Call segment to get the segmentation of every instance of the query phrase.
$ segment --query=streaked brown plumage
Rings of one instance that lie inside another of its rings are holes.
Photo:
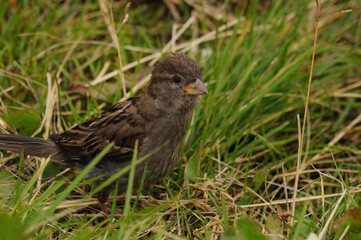
[[[41,157],[47,157],[51,155],[51,160],[62,166],[81,170],[112,141],[115,145],[98,164],[92,169],[86,178],[91,178],[102,175],[104,176],[95,182],[96,186],[130,164],[136,140],[139,144],[138,154],[140,158],[159,149],[136,167],[135,171],[134,188],[139,187],[145,164],[147,164],[147,169],[145,181],[145,187],[168,175],[175,166],[180,156],[183,138],[187,129],[191,111],[200,102],[200,96],[208,93],[201,79],[201,73],[194,60],[182,53],[175,53],[166,57],[156,65],[152,72],[151,80],[147,90],[144,94],[138,97],[134,97],[118,103],[102,115],[91,119],[61,134],[53,134],[49,140],[5,134],[0,134],[0,150],[4,150],[19,153],[24,149],[24,154]],[[113,188],[114,184],[100,191],[97,197],[102,207]],[[128,173],[117,179],[120,192],[124,192],[127,186]]]

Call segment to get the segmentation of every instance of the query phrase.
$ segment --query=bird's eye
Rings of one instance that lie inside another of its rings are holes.
[[[181,82],[181,78],[178,76],[173,76],[172,79],[172,81],[176,83],[180,83]]]

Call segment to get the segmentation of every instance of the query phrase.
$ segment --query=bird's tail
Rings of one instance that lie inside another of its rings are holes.
[[[19,153],[23,150],[24,155],[28,155],[40,157],[48,157],[51,155],[58,153],[59,150],[56,144],[52,141],[39,138],[21,136],[9,134],[0,134],[0,151],[10,151],[15,153]]]

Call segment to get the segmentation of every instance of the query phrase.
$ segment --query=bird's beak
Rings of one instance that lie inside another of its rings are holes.
[[[204,84],[201,80],[197,78],[196,81],[183,87],[182,89],[187,93],[185,94],[192,95],[201,95],[208,94],[208,92]]]

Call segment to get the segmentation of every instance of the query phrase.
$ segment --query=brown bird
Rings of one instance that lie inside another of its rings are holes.
[[[63,133],[50,135],[50,140],[7,134],[0,134],[0,150],[9,151],[19,153],[23,150],[24,155],[43,157],[51,156],[51,160],[59,165],[77,170],[81,170],[110,143],[115,144],[93,169],[87,174],[87,180],[102,175],[103,177],[94,182],[98,185],[130,164],[133,156],[133,152],[136,141],[138,141],[138,159],[153,153],[136,166],[133,186],[134,190],[139,187],[145,166],[147,164],[144,186],[152,184],[168,175],[175,166],[180,156],[183,139],[187,129],[192,109],[200,102],[201,95],[208,93],[202,79],[201,73],[194,60],[181,53],[173,53],[155,65],[148,88],[140,97],[133,97],[118,103],[100,116],[91,119]],[[97,198],[102,209],[106,215],[105,203],[109,195],[114,189],[114,183],[98,192]],[[119,192],[126,192],[129,174],[125,174],[117,179]]]

